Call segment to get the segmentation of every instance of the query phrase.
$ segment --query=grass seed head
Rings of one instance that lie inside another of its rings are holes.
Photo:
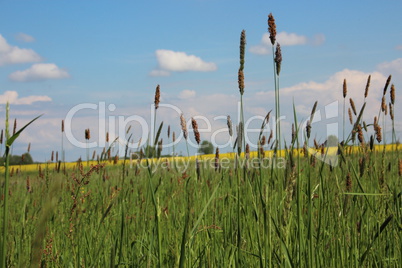
[[[360,124],[357,125],[358,139],[359,141],[363,146],[364,142],[364,138],[362,128]]]
[[[383,95],[386,95],[386,92],[391,80],[392,76],[393,75],[389,75],[389,77],[387,79],[385,86],[384,85]]]
[[[167,134],[169,140],[170,137],[170,125],[168,125]]]
[[[307,136],[307,138],[310,138],[311,132],[311,123],[309,119],[307,122],[306,130]]]
[[[61,129],[62,133],[64,133],[64,129],[65,131],[64,126],[64,120],[62,120],[61,125]]]
[[[155,110],[158,109],[160,101],[160,85],[158,84],[155,91],[155,98],[154,100]]]
[[[389,103],[389,105],[390,117],[393,122],[394,119],[394,111],[392,103]]]
[[[268,31],[270,34],[269,39],[270,37],[271,44],[274,45],[276,41],[276,34],[277,34],[276,30],[276,26],[274,17],[271,12],[268,16]]]
[[[367,80],[364,96],[364,98],[367,98],[369,90],[371,78],[371,75],[369,75]]]
[[[393,83],[391,86],[390,97],[391,103],[394,104],[395,102],[395,87]]]
[[[348,99],[350,100],[350,105],[354,114],[355,114],[356,117],[357,115],[355,104],[352,98]]]
[[[240,40],[240,70],[243,70],[244,68],[245,58],[245,54],[246,38],[246,34],[245,30],[242,30]]]
[[[192,126],[194,133],[195,139],[198,145],[200,144],[200,134],[198,130],[198,125],[195,119],[193,117],[192,120]]]
[[[187,140],[188,134],[186,122],[183,114],[181,114],[180,119],[181,126],[184,138]]]
[[[378,140],[379,144],[382,140],[382,136],[381,127],[377,124],[375,128],[377,142]]]
[[[273,137],[273,130],[271,130],[270,135],[268,139],[267,145],[268,143],[269,145]]]
[[[85,129],[85,139],[88,140],[90,139],[90,129]]]
[[[240,94],[243,95],[244,93],[244,74],[243,70],[239,69],[238,74],[238,83]]]
[[[343,98],[346,98],[347,94],[347,83],[346,79],[344,79],[343,84]]]
[[[233,127],[231,119],[229,115],[227,117],[227,123],[229,134],[232,138],[233,135]]]
[[[348,112],[350,124],[353,125],[353,120],[351,108],[348,108]]]
[[[382,97],[381,108],[382,112],[385,112],[386,108],[385,96]]]
[[[398,165],[398,170],[399,176],[402,176],[402,160],[400,159],[399,158]]]
[[[277,43],[275,54],[275,56],[274,60],[276,64],[276,72],[278,76],[279,76],[281,69],[282,55],[281,51],[281,47],[279,43]]]

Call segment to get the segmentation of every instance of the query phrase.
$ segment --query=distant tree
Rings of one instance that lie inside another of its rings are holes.
[[[203,140],[200,145],[199,150],[198,148],[198,153],[203,154],[213,154],[214,150],[214,147],[212,143],[206,140]]]
[[[26,153],[21,156],[19,155],[10,155],[10,165],[22,165],[33,164],[34,162],[31,155],[28,153]],[[4,165],[4,160],[6,160],[2,157],[0,157],[0,165]]]
[[[329,137],[328,135],[327,142],[327,146],[331,147],[338,146],[338,141],[339,143],[338,137],[334,135],[330,135]]]

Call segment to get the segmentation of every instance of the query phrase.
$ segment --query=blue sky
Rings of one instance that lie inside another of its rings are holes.
[[[137,115],[150,123],[155,86],[160,83],[163,103],[179,107],[187,119],[203,115],[211,124],[211,131],[203,133],[201,138],[210,139],[214,131],[225,127],[225,120],[214,117],[230,115],[236,120],[238,99],[237,72],[239,65],[239,38],[242,30],[246,29],[247,41],[245,72],[245,102],[247,118],[266,116],[266,112],[274,108],[271,46],[267,44],[267,15],[272,12],[276,20],[279,41],[282,46],[283,61],[280,81],[284,133],[290,129],[293,99],[301,119],[307,118],[313,104],[317,100],[322,111],[332,102],[341,100],[342,80],[347,78],[351,97],[361,106],[366,77],[372,73],[371,104],[367,110],[367,118],[377,113],[383,86],[388,75],[392,74],[398,97],[402,82],[402,36],[399,19],[402,1],[298,1],[176,0],[152,1],[2,1],[0,15],[0,95],[0,120],[4,122],[5,101],[11,102],[11,119],[17,118],[19,126],[35,116],[44,113],[42,118],[24,132],[15,146],[14,153],[19,154],[25,151],[28,143],[32,143],[31,152],[36,161],[49,160],[51,151],[60,151],[61,145],[60,123],[72,108],[84,103],[115,105],[114,111],[107,110],[105,118]],[[91,128],[94,141],[99,141],[99,109],[85,109],[76,113],[71,127],[76,139],[83,141],[84,128]],[[179,115],[168,108],[161,108],[158,112],[158,123],[162,120],[176,132],[180,132]],[[67,160],[85,157],[85,150],[76,146],[64,137]],[[224,132],[215,136],[217,145],[224,150],[230,150],[225,144],[228,138]],[[140,124],[133,122],[134,141],[139,141],[141,131]],[[316,138],[323,141],[328,133],[318,131]],[[200,118],[200,127],[207,127],[206,121]],[[184,150],[183,141],[177,145],[178,150]],[[256,120],[249,126],[261,124]],[[402,110],[396,105],[396,114]],[[398,131],[402,131],[401,125],[397,124]]]

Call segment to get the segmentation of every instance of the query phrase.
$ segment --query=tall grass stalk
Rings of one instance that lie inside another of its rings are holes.
[[[7,234],[8,234],[7,230],[9,222],[8,200],[9,198],[9,184],[10,174],[9,170],[10,160],[10,150],[13,143],[18,137],[26,127],[39,118],[41,115],[35,118],[28,123],[19,130],[18,131],[14,130],[12,136],[10,136],[9,127],[9,103],[7,102],[6,106],[5,129],[6,142],[5,157],[5,164],[4,187],[4,195],[3,218],[2,240],[1,255],[1,266],[5,267],[7,266],[6,262],[7,250]]]

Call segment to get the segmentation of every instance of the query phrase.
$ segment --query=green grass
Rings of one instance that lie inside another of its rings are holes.
[[[106,266],[156,266],[175,267],[182,261],[185,267],[199,266],[208,267],[227,267],[235,265],[238,243],[240,244],[242,264],[252,267],[260,266],[333,267],[340,265],[344,267],[371,266],[399,266],[402,251],[401,230],[401,180],[397,168],[397,153],[391,152],[384,155],[380,153],[370,153],[366,154],[368,164],[362,177],[359,173],[359,159],[362,155],[346,155],[346,162],[330,171],[329,166],[317,162],[313,167],[309,158],[300,158],[300,175],[289,165],[285,168],[276,170],[276,177],[272,177],[269,169],[250,168],[239,174],[240,187],[236,186],[237,175],[234,168],[222,169],[220,173],[208,168],[202,169],[202,181],[185,175],[195,173],[191,170],[184,174],[174,170],[160,169],[151,176],[147,169],[141,169],[138,175],[134,174],[135,169],[129,169],[127,179],[121,184],[121,168],[117,166],[76,169],[64,175],[53,170],[44,173],[49,177],[49,184],[36,173],[15,175],[10,178],[9,197],[10,211],[7,232],[7,262],[9,266],[26,267],[34,263],[42,262],[51,267],[83,266],[87,267]],[[352,186],[350,192],[346,191],[346,173],[351,174]],[[32,193],[26,190],[26,179],[29,175]],[[104,181],[102,175],[106,168],[111,179]],[[238,219],[241,227],[241,241],[238,241]],[[381,183],[380,176],[384,173],[386,180]],[[241,198],[238,212],[238,193]],[[268,245],[270,252],[264,250]]]

